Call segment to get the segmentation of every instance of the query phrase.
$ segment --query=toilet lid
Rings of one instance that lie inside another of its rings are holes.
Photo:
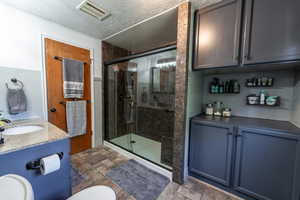
[[[0,177],[0,193],[1,199],[10,200],[34,200],[34,197],[32,188],[30,183],[24,178],[20,176],[16,175],[7,175]]]
[[[114,191],[110,188],[106,186],[95,186],[85,189],[78,193],[74,195],[68,199],[67,200],[105,200],[116,200],[116,196]]]

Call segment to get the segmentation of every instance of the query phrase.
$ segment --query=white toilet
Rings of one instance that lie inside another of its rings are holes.
[[[0,191],[1,199],[10,200],[34,200],[34,195],[32,187],[30,183],[24,178],[18,175],[9,174],[4,176],[0,177]],[[116,200],[116,196],[114,191],[110,188],[106,186],[94,186],[89,188],[88,188],[78,193],[67,199],[68,200],[87,200],[85,199],[94,200]]]

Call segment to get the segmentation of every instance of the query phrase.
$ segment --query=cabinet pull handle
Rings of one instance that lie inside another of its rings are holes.
[[[247,54],[243,57],[247,60],[251,60],[251,56],[248,54]]]
[[[233,133],[229,132],[228,131],[227,135],[233,135]]]

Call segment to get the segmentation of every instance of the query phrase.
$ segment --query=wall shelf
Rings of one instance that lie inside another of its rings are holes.
[[[227,93],[212,93],[210,92],[211,95],[220,95],[233,94],[240,94],[240,92],[233,93],[235,92]]]
[[[246,106],[247,105],[251,106],[255,106],[270,107],[279,107],[280,105],[280,97],[278,97],[276,103],[273,105],[268,105],[265,101],[265,104],[258,104],[260,103],[256,104],[250,104],[247,98]],[[267,97],[266,98],[267,100]]]

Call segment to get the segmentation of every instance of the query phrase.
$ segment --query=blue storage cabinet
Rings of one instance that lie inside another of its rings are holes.
[[[232,162],[233,140],[233,127],[231,126],[214,125],[205,123],[196,122],[191,124],[191,129],[192,133],[190,139],[190,147],[189,168],[190,172],[200,175],[224,185],[229,187],[230,181]]]
[[[233,124],[219,120],[202,120],[196,119],[191,122],[189,161],[189,174],[195,177],[212,184],[220,188],[249,200],[300,200],[300,140],[300,133],[291,133],[287,131],[280,131],[267,128],[255,128],[251,127],[251,120],[246,120],[247,127],[238,124],[236,119]],[[285,124],[277,124],[276,126],[284,128]],[[246,123],[241,120],[241,124]],[[281,123],[275,121],[273,123]]]
[[[20,175],[26,178],[32,185],[34,192],[35,200],[64,200],[71,196],[71,189],[70,162],[69,151],[70,153],[70,143],[69,139],[63,139],[61,140],[31,147],[25,149],[3,154],[0,155],[0,176],[8,174],[15,174]],[[60,170],[44,176],[40,174],[39,170],[27,170],[26,165],[28,162],[36,160],[62,151],[64,155],[61,161],[61,166]]]
[[[236,190],[260,200],[299,200],[299,179],[300,181],[299,172],[299,137],[292,135],[280,133],[273,131],[245,128],[239,128],[237,139],[237,149],[236,154],[234,188]]]

